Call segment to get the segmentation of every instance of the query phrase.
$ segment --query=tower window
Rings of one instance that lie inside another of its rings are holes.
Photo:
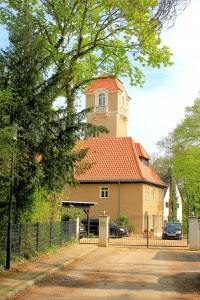
[[[99,97],[99,105],[101,106],[105,105],[105,98],[106,100],[105,94],[100,94]]]
[[[124,95],[122,95],[121,102],[121,106],[124,108],[126,108],[126,99]]]

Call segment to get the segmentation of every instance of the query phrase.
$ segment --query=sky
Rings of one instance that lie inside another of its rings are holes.
[[[173,54],[173,59],[174,65],[170,67],[157,69],[148,68],[145,70],[146,82],[143,88],[127,86],[124,81],[125,88],[132,99],[130,102],[130,108],[128,126],[128,136],[132,136],[135,141],[141,143],[149,155],[155,153],[159,154],[159,148],[155,145],[158,141],[167,136],[170,131],[184,118],[185,108],[194,104],[194,100],[199,97],[200,85],[200,0],[193,0],[182,14],[178,16],[174,27],[170,29],[161,35],[161,39],[165,45],[170,47],[170,49]]]

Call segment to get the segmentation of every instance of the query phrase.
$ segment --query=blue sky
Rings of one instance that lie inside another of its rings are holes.
[[[199,97],[200,85],[200,0],[192,0],[190,4],[182,14],[178,16],[175,26],[161,36],[164,44],[170,47],[171,52],[174,54],[173,59],[174,65],[168,68],[154,69],[145,69],[146,82],[143,88],[126,86],[127,92],[132,99],[130,103],[130,111],[128,127],[128,135],[133,137],[136,142],[140,142],[150,155],[155,152],[160,152],[156,146],[156,142],[167,135],[184,117],[185,107],[193,105],[195,99]]]

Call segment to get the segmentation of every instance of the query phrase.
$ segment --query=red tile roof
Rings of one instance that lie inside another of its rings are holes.
[[[111,181],[146,182],[161,186],[167,186],[159,177],[155,171],[151,166],[147,166],[143,165],[139,157],[142,151],[142,156],[148,158],[148,155],[141,145],[137,143],[130,137],[122,137],[118,138],[114,137],[108,138],[96,138],[85,140],[80,140],[77,144],[76,149],[81,149],[90,148],[84,160],[85,163],[94,163],[91,168],[87,170],[81,174],[76,174],[76,179],[81,182]]]
[[[126,92],[126,90],[123,84],[119,79],[111,78],[101,78],[99,79],[93,80],[91,84],[85,91],[85,93],[89,93],[94,91],[99,88],[106,88],[108,90],[119,90],[123,92]]]
[[[140,143],[135,143],[136,150],[138,154],[139,157],[144,158],[148,160],[150,160],[150,157],[149,156],[143,147]]]

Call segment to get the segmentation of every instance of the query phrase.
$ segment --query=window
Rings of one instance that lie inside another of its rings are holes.
[[[97,113],[103,113],[107,112],[108,108],[108,91],[105,89],[100,88],[95,91],[95,105],[94,112]]]
[[[155,229],[156,220],[156,216],[154,215],[152,215],[152,228]]]
[[[177,210],[179,207],[179,203],[177,203]]]
[[[168,208],[169,208],[169,202],[165,202],[165,207]]]
[[[121,106],[124,108],[126,108],[126,99],[124,95],[122,95],[121,102]]]
[[[108,187],[101,187],[100,190],[100,198],[108,198]]]
[[[144,158],[140,158],[141,161],[143,165],[148,166],[149,166],[149,161],[148,160]]]
[[[105,98],[106,100],[105,94],[100,94],[99,97],[99,105],[101,106],[105,105]]]

